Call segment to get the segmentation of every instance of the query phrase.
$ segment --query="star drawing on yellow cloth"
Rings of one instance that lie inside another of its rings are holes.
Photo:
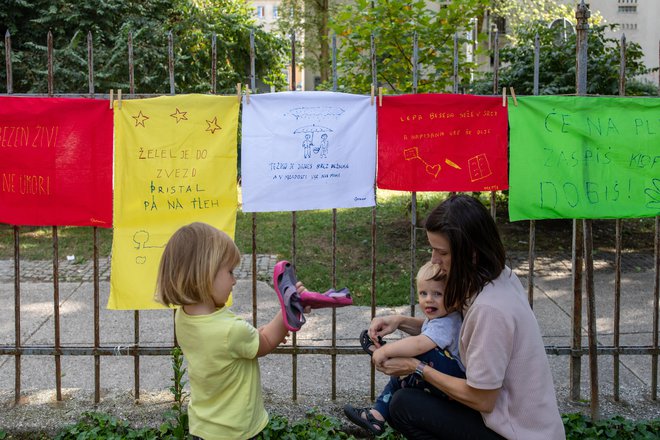
[[[137,116],[133,116],[131,117],[135,119],[135,127],[139,126],[140,125],[146,128],[145,125],[145,121],[149,119],[150,118],[145,115],[144,116],[140,110],[139,113]]]
[[[213,118],[215,119],[205,121],[208,123],[208,127],[206,130],[206,131],[210,131],[213,135],[216,130],[220,130],[222,128],[218,125],[217,120],[217,116]]]
[[[177,108],[176,107],[176,112],[170,115],[171,117],[175,118],[177,123],[181,121],[182,120],[188,120],[187,116],[187,112],[182,112]]]

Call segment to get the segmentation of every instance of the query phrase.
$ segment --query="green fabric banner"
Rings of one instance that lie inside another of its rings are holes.
[[[589,218],[634,218],[660,215],[660,98],[642,98],[535,96],[517,98],[517,106],[511,98],[508,102],[510,133],[510,186],[509,215],[511,220],[562,218],[576,219]]]

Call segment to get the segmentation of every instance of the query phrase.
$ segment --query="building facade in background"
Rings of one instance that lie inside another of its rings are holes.
[[[638,43],[642,48],[644,55],[643,62],[647,68],[657,68],[660,63],[660,28],[657,24],[660,20],[660,0],[590,0],[586,2],[592,11],[599,11],[607,23],[618,25],[615,31],[610,31],[606,36],[619,39],[625,33],[626,41]],[[645,78],[659,85],[657,70]]]

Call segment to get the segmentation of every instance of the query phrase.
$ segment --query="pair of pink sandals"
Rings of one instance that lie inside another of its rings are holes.
[[[280,261],[275,266],[273,274],[273,283],[280,302],[282,314],[285,326],[289,331],[295,332],[299,330],[306,321],[303,312],[307,306],[313,309],[333,307],[343,307],[353,304],[349,289],[345,288],[338,291],[331,289],[324,293],[305,291],[299,294],[296,288],[297,279],[292,265],[287,261]]]

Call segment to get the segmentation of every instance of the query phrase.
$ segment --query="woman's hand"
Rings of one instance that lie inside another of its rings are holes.
[[[377,370],[389,376],[405,376],[414,373],[420,361],[414,358],[403,358],[399,357],[395,358],[386,358],[381,363],[377,363],[376,355],[377,351],[373,355],[373,361]]]
[[[389,316],[377,317],[373,318],[371,322],[369,327],[368,332],[370,338],[378,348],[381,346],[378,342],[378,338],[392,333],[398,329],[399,321],[399,315],[391,315]]]

